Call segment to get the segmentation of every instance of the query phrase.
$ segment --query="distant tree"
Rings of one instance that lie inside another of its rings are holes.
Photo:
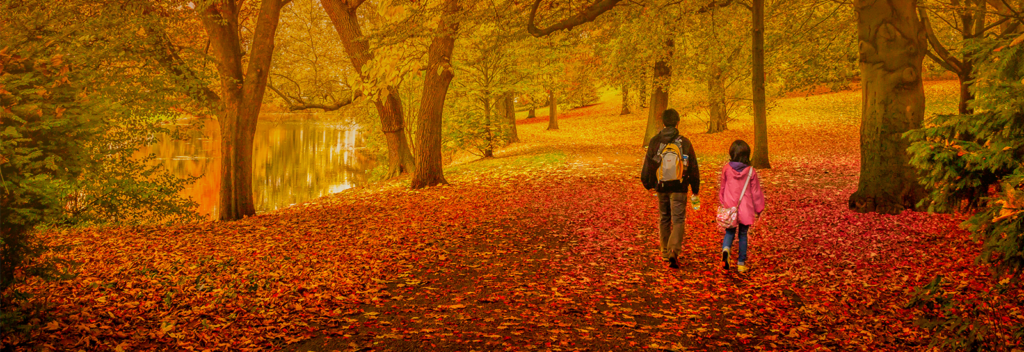
[[[505,120],[509,122],[509,130],[507,139],[509,143],[515,143],[520,142],[517,129],[515,113],[514,94],[510,92],[504,94],[500,100],[499,111],[499,116],[503,116]]]
[[[558,101],[553,89],[548,89],[549,113],[549,119],[548,123],[547,130],[558,130],[558,124],[557,120],[558,110]]]
[[[671,83],[671,69],[669,63],[672,59],[674,48],[674,40],[670,38],[664,41],[660,52],[655,55],[656,59],[653,70],[653,78],[652,85],[653,91],[651,95],[648,116],[648,121],[646,126],[644,139],[642,145],[648,145],[651,139],[655,136],[665,127],[661,117],[663,113],[668,107],[669,90]]]
[[[960,82],[960,98],[958,108],[959,114],[972,114],[973,110],[969,103],[974,97],[971,87],[974,82],[974,67],[973,56],[966,49],[965,45],[969,40],[983,37],[987,32],[991,32],[998,27],[1002,27],[997,31],[1004,35],[1012,33],[1019,28],[1019,22],[1013,20],[1013,13],[1011,8],[1001,1],[971,0],[948,0],[946,1],[935,1],[939,6],[917,8],[921,21],[925,28],[930,50],[926,50],[926,55],[945,69],[957,75]],[[957,34],[957,47],[950,51],[951,46],[943,44],[936,26],[932,22],[930,13],[936,15],[946,27]],[[995,20],[991,23],[985,22],[989,15]]]
[[[377,90],[384,93],[374,95],[372,99],[377,112],[381,120],[381,125],[388,147],[388,158],[389,166],[388,177],[395,177],[404,172],[413,173],[416,167],[416,160],[413,156],[405,131],[406,130],[405,115],[401,98],[397,84],[387,84]],[[355,71],[359,72],[363,81],[371,81],[377,78],[366,77],[367,64],[374,60],[375,56],[371,50],[368,38],[364,36],[357,11],[364,2],[363,0],[321,0],[321,4],[333,23]]]
[[[338,35],[332,26],[332,22],[318,0],[295,0],[283,8],[279,28],[275,40],[276,45],[272,70],[268,79],[268,88],[278,96],[278,102],[290,111],[310,110],[333,111],[346,107],[362,94],[362,90],[357,90],[349,83],[358,81],[359,74],[353,66],[345,51],[345,47],[336,45]]]

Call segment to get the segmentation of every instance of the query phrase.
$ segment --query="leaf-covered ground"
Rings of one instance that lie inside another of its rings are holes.
[[[734,350],[917,350],[926,348],[928,332],[915,326],[916,312],[905,308],[913,291],[940,273],[964,285],[988,278],[985,269],[974,264],[978,249],[952,216],[907,212],[896,216],[853,213],[845,205],[858,180],[858,92],[780,99],[768,114],[773,169],[761,171],[769,208],[751,234],[749,274],[721,270],[721,235],[712,223],[719,173],[733,139],[753,140],[748,116],[738,115],[728,132],[708,135],[696,116],[685,117],[682,130],[694,143],[702,170],[702,209],[688,213],[681,270],[671,270],[660,260],[656,234],[655,196],[639,186],[640,136],[647,115],[618,116],[615,102],[592,106],[559,123],[561,131],[545,131],[546,124],[525,124],[518,127],[522,141],[499,152],[497,158],[457,165],[447,170],[451,185],[416,191],[406,189],[407,180],[350,190],[309,203],[231,223],[208,223],[191,226],[96,230],[51,235],[51,243],[71,246],[61,256],[81,262],[76,279],[54,283],[35,282],[22,288],[37,294],[32,302],[51,306],[36,332],[3,341],[56,350],[234,349],[337,350]],[[955,82],[928,85],[929,98],[956,94]],[[1020,317],[1020,307],[1006,307],[1008,315]]]

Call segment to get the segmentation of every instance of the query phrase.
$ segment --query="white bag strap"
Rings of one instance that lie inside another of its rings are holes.
[[[748,186],[753,173],[754,173],[754,169],[752,167],[748,167],[750,168],[750,172],[748,173],[748,177],[747,177],[743,188],[741,192],[741,195],[737,204],[737,209],[739,209],[740,205],[745,194],[745,192]]]

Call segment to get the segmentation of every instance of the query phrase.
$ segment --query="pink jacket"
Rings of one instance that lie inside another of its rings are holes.
[[[719,195],[720,204],[724,207],[731,207],[736,206],[745,182],[749,172],[752,172],[753,168],[737,162],[731,162],[724,165],[721,175]],[[753,170],[754,174],[751,177],[750,182],[742,201],[743,204],[738,207],[738,222],[745,225],[751,225],[754,223],[756,214],[760,214],[765,208],[765,202],[763,192],[761,187],[758,173]],[[736,171],[734,165],[741,168],[742,171]]]

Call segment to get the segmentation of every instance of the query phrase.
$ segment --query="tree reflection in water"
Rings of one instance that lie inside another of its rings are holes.
[[[365,183],[367,179],[366,171],[373,167],[372,158],[364,152],[363,146],[365,142],[356,125],[326,121],[307,120],[303,121],[260,121],[257,125],[253,154],[253,194],[257,212],[277,209],[307,201]],[[205,120],[201,129],[187,132],[188,137],[178,141],[167,135],[155,136],[155,142],[151,149],[139,151],[156,153],[157,162],[161,162],[176,175],[201,177],[184,193],[199,202],[199,212],[211,216],[216,215],[219,194],[220,156],[221,145],[218,123],[214,120]]]

